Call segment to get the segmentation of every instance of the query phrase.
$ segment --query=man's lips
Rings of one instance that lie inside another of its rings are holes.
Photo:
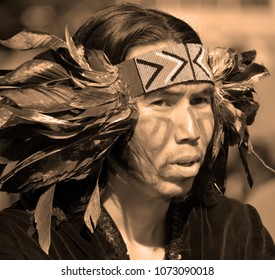
[[[181,181],[185,178],[190,178],[196,176],[198,172],[201,165],[202,160],[202,156],[201,156],[197,154],[193,155],[186,155],[176,156],[169,161],[168,160],[164,166],[162,166],[161,172],[163,179],[164,177],[166,181]]]
[[[195,156],[183,156],[173,159],[169,162],[169,164],[174,165],[185,167],[189,167],[194,165],[195,164],[199,164],[201,161],[201,157],[197,155],[193,155]]]
[[[198,160],[194,160],[196,161],[182,162],[177,162],[177,165],[189,167],[187,166],[193,166],[191,165],[201,162]]]
[[[186,156],[175,159],[174,159],[169,163],[172,164],[183,166],[192,166],[192,165],[200,162],[201,161],[201,157],[196,155],[197,156]]]

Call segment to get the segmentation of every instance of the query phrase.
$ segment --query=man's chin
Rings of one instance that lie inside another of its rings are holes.
[[[160,190],[162,198],[163,198],[166,200],[176,199],[179,200],[186,200],[186,196],[189,196],[189,194],[193,184],[194,178],[190,178],[186,179],[182,180],[184,181],[176,182],[166,182],[166,186]]]

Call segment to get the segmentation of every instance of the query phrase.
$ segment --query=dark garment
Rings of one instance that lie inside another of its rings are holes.
[[[275,259],[275,247],[271,237],[263,225],[257,212],[253,207],[225,197],[217,195],[215,203],[209,206],[196,205],[194,202],[176,203],[172,204],[168,216],[168,231],[166,254],[166,259],[226,259]],[[90,232],[84,223],[83,213],[71,214],[66,214],[67,219],[59,224],[53,222],[51,237],[52,239],[49,255],[43,252],[36,241],[36,235],[30,237],[30,226],[33,215],[21,209],[11,208],[0,211],[0,259],[92,259],[96,260],[103,259],[128,259],[126,247],[119,233],[108,214],[104,210],[94,235]]]

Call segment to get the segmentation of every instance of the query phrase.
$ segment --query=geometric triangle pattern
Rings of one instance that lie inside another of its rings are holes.
[[[149,92],[175,84],[191,81],[206,81],[214,83],[213,80],[213,75],[208,62],[208,57],[206,49],[201,44],[172,44],[164,48],[155,50],[141,55],[134,58],[135,63],[143,86],[144,92]]]

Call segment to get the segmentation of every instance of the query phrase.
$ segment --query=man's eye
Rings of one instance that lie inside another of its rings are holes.
[[[192,104],[190,105],[196,105],[205,104],[209,104],[211,102],[210,98],[204,97],[195,97],[197,98],[193,98],[190,103]]]
[[[164,106],[169,106],[169,102],[166,100],[156,100],[152,102],[151,101],[151,105],[163,107]]]

